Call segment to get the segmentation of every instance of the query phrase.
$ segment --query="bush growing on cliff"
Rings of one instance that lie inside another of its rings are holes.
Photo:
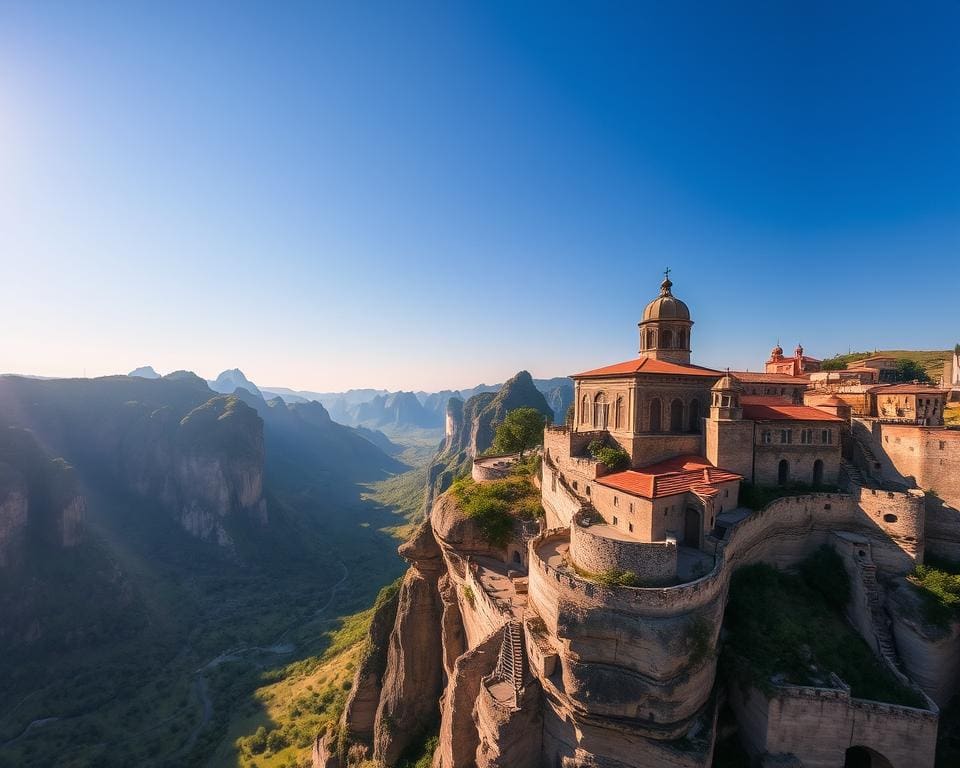
[[[604,440],[594,440],[589,443],[588,448],[589,453],[598,461],[605,465],[609,470],[621,470],[627,468],[630,462],[630,457],[628,453],[618,446],[608,446]]]
[[[917,565],[908,580],[918,589],[922,598],[922,607],[924,619],[935,626],[946,628],[960,615],[960,568],[949,562],[935,560],[931,563]]]
[[[457,480],[450,489],[466,515],[476,522],[485,540],[493,546],[502,547],[506,545],[512,534],[515,519],[531,519],[543,515],[538,491],[526,477],[514,476],[499,481],[476,483],[468,477]]]

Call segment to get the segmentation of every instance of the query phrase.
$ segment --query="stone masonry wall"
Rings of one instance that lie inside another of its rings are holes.
[[[769,699],[753,688],[745,697],[736,690],[731,691],[731,699],[740,721],[747,724],[744,729],[749,750],[754,754],[791,754],[799,758],[805,768],[835,768],[843,763],[847,748],[857,746],[865,747],[881,754],[896,768],[932,768],[934,764],[938,716],[935,712],[852,698],[845,689],[784,686]]]
[[[675,542],[653,542],[625,541],[606,537],[574,522],[571,528],[571,557],[578,567],[591,573],[598,574],[611,570],[632,572],[645,583],[669,582],[675,579],[677,571],[677,547]]]
[[[874,420],[863,419],[853,421],[854,434],[870,446],[880,463],[885,479],[913,485],[936,494],[928,497],[925,532],[926,548],[933,552],[949,558],[960,559],[960,430],[881,423]]]

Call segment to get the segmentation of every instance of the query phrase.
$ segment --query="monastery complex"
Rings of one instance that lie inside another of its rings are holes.
[[[753,766],[795,768],[933,768],[942,707],[960,691],[960,625],[934,626],[925,621],[917,591],[906,578],[930,554],[960,561],[960,431],[943,426],[948,389],[893,381],[894,361],[875,356],[843,371],[827,371],[799,347],[789,359],[775,346],[762,372],[713,370],[693,363],[695,321],[667,277],[639,320],[639,357],[574,374],[575,401],[565,425],[546,427],[537,483],[545,517],[516,524],[507,543],[492,543],[459,504],[456,487],[438,498],[418,534],[399,551],[411,564],[397,597],[374,616],[370,650],[357,670],[337,744],[328,735],[318,738],[313,755],[316,768],[397,764],[413,733],[431,726],[439,697],[440,723],[433,768],[711,768],[718,745],[734,733]],[[901,693],[885,701],[857,697],[853,683],[811,663],[805,685],[780,676],[738,682],[718,666],[729,593],[733,574],[759,562],[787,572],[824,551],[847,572],[851,593],[840,625]],[[472,470],[473,483],[492,483],[511,473],[511,456],[476,458]]]

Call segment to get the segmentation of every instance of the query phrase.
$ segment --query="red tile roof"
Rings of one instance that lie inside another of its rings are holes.
[[[743,371],[745,372],[735,371],[730,374],[746,383],[776,383],[791,384],[797,386],[806,386],[809,382],[809,374],[805,374],[797,376],[783,373],[772,373]]]
[[[629,375],[641,373],[650,374],[690,375],[708,377],[719,377],[722,372],[698,366],[680,364],[643,357],[636,359],[607,366],[572,375],[571,378]]]
[[[742,396],[741,401],[744,418],[757,421],[776,420],[805,421],[842,421],[842,419],[815,407],[802,405],[793,405],[786,403],[780,398],[772,396]]]
[[[711,496],[717,493],[716,484],[742,479],[740,475],[714,467],[702,456],[681,456],[637,470],[629,470],[615,473],[598,478],[599,483],[628,493],[646,498],[658,498],[675,495],[691,491],[703,496]]]
[[[896,384],[874,386],[868,391],[872,394],[907,394],[930,395],[944,395],[948,394],[948,390],[938,388],[934,386],[910,383]]]

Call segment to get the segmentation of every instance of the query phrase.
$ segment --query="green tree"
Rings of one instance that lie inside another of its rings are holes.
[[[929,377],[923,367],[916,361],[905,358],[901,358],[896,361],[897,371],[897,381],[909,381],[930,382]]]
[[[502,453],[519,453],[521,461],[524,452],[542,443],[544,429],[546,421],[544,415],[534,408],[528,407],[521,407],[508,412],[503,422],[497,426],[493,446],[496,451]]]

